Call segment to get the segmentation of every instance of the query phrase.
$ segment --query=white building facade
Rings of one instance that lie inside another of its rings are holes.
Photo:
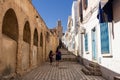
[[[65,37],[66,39],[68,50],[74,50],[74,54],[80,56],[80,62],[84,64],[85,65],[89,65],[89,63],[93,62],[99,64],[101,72],[102,72],[102,76],[108,80],[115,80],[113,79],[117,76],[120,76],[120,36],[120,0],[78,0],[78,3],[73,3],[72,10],[72,15],[68,22],[68,24],[73,24],[68,26],[68,31],[66,34],[67,37]],[[75,4],[77,5],[75,8]],[[78,24],[79,22],[79,26]]]
[[[79,8],[80,13],[80,28],[79,33],[83,33],[80,31],[84,30],[84,34],[81,34],[79,38],[80,42],[79,43],[79,55],[83,58],[83,62],[86,66],[87,65],[91,62],[94,62],[99,64],[102,72],[102,76],[106,78],[108,80],[114,80],[115,75],[116,76],[120,76],[120,49],[119,51],[120,43],[120,26],[120,1],[118,0],[102,0],[100,1],[101,3],[97,0],[78,0],[79,3],[82,3],[82,8],[83,9]],[[101,18],[100,7],[100,3],[101,5],[102,4],[101,10],[103,11],[102,14],[102,18],[104,18],[105,19],[101,22],[102,19]],[[103,5],[102,1],[103,3],[104,1],[104,5]],[[81,15],[82,13],[82,17]],[[80,7],[80,4],[79,5]],[[81,20],[82,19],[84,20]]]
[[[78,27],[79,29],[78,20],[78,16],[79,18],[78,11],[78,2],[77,1],[73,1],[72,8],[72,13],[71,18],[72,16],[72,22],[73,24],[71,28],[72,44],[72,47],[71,47],[73,51],[74,54],[77,55],[78,49]]]
[[[66,46],[68,49],[68,50],[72,52],[76,55],[77,55],[78,47],[78,32],[77,34],[78,30],[78,26],[79,28],[78,23],[78,2],[77,1],[73,1],[72,8],[71,16],[68,17],[67,30],[64,37],[62,37],[67,39],[63,39],[66,41],[63,41]]]

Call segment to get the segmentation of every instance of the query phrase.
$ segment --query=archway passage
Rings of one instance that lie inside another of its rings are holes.
[[[9,8],[11,9],[8,9],[4,16],[2,26],[2,49],[3,47],[2,52],[4,54],[0,55],[2,56],[2,60],[1,60],[3,65],[2,68],[3,74],[6,75],[7,75],[16,71],[16,66],[17,62],[16,57],[17,59],[17,52],[18,48],[17,50],[18,35],[18,23],[16,15],[13,9]],[[6,70],[8,70],[7,72],[6,74]]]
[[[28,21],[27,20],[24,26],[23,35],[23,43],[22,54],[23,52],[22,57],[22,69],[25,70],[29,69],[30,63],[30,49],[31,35],[30,26]]]
[[[38,32],[36,28],[34,31],[34,40],[33,45],[34,43],[33,50],[33,65],[36,66],[38,62]]]

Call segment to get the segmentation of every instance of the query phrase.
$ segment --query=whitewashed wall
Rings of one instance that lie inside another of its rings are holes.
[[[99,31],[99,27],[98,29],[99,26],[98,26],[99,22],[96,16],[97,16],[98,12],[98,10],[96,10],[92,15],[88,22],[83,25],[86,30],[86,34],[88,34],[88,51],[85,51],[85,45],[84,44],[85,44],[84,40],[85,42],[84,37],[83,35],[83,49],[84,52],[83,57],[89,60],[92,60],[92,39],[91,35],[92,37],[91,32],[92,30],[95,26],[96,30],[96,34],[97,39],[96,38],[97,43],[97,49],[98,47],[100,42],[97,41],[99,38],[97,36],[101,34],[99,33],[97,33]]]
[[[85,27],[86,31],[87,34],[88,32],[88,50],[89,51],[85,52],[85,47],[84,36],[83,39],[83,50],[84,52],[83,57],[88,60],[91,61],[95,61],[92,58],[92,40],[91,31],[95,26],[96,30],[96,46],[97,60],[95,62],[99,63],[101,66],[102,73],[105,78],[109,80],[115,80],[113,79],[115,75],[116,76],[120,76],[120,0],[114,0],[113,9],[114,24],[113,27],[114,25],[113,29],[111,23],[109,23],[109,28],[108,26],[109,32],[109,39],[110,43],[109,41],[110,47],[110,54],[108,55],[101,54],[101,46],[100,31],[100,27],[99,22],[97,18],[98,11],[95,11],[90,19],[85,23],[82,25]],[[87,11],[84,11],[85,15],[84,13],[84,17],[87,13]]]

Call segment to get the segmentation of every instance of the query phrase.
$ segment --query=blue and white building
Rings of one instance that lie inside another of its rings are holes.
[[[79,54],[83,59],[83,63],[86,65],[88,65],[89,62],[94,62],[99,64],[102,72],[102,76],[106,78],[108,80],[114,80],[115,75],[116,76],[120,76],[120,49],[119,51],[120,45],[120,0],[84,0],[78,0],[79,6],[80,6],[79,10],[80,28],[79,33],[82,33],[79,38],[80,42],[79,43]]]

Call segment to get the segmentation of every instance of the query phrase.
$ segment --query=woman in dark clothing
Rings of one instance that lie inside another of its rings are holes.
[[[61,61],[61,53],[58,48],[56,51],[56,66],[60,65],[59,64],[60,59]]]
[[[52,65],[53,59],[53,54],[52,49],[49,53],[50,64]]]

